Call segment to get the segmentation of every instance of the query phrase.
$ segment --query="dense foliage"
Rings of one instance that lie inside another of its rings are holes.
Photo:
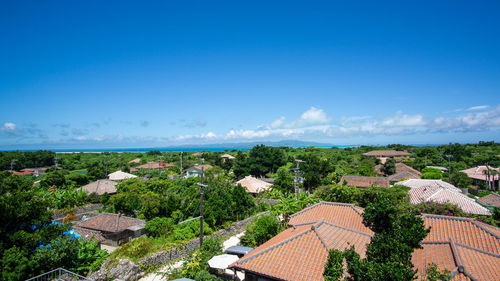
[[[255,247],[260,245],[276,235],[283,230],[283,226],[280,222],[275,216],[271,215],[266,215],[261,217],[254,220],[251,224],[247,226],[245,234],[241,237],[241,241],[242,245],[250,247]]]
[[[336,276],[341,273],[342,268],[339,266],[345,257],[348,272],[354,280],[414,280],[416,272],[411,261],[411,257],[415,248],[421,248],[419,244],[427,235],[430,230],[425,228],[423,219],[418,216],[419,213],[409,208],[403,208],[397,203],[387,198],[377,198],[374,202],[366,206],[363,216],[363,224],[372,230],[375,234],[372,238],[370,244],[367,245],[366,258],[361,259],[353,246],[347,249],[341,255],[337,252],[333,253],[327,266],[334,266],[324,270],[326,272],[335,271],[330,276]]]
[[[2,280],[23,280],[58,267],[62,267],[84,275],[92,268],[96,268],[106,256],[105,251],[101,251],[95,243],[78,240],[68,235],[62,234],[68,230],[68,225],[52,224],[50,208],[54,206],[50,197],[46,196],[46,191],[41,187],[32,187],[33,182],[31,178],[27,177],[12,176],[8,173],[0,173],[0,263]]]

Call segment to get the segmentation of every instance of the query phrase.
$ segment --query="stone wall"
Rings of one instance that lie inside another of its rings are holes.
[[[144,258],[138,261],[139,265],[146,265],[160,266],[184,256],[198,248],[199,248],[199,237],[186,244],[186,245],[171,249],[170,251],[162,251],[152,255]],[[217,236],[223,239],[237,234],[245,231],[246,226],[252,223],[254,219],[270,213],[268,212],[263,212],[251,217],[234,223],[228,228],[219,230],[212,234],[212,236]]]

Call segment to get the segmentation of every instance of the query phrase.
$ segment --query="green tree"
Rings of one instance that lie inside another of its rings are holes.
[[[352,247],[343,252],[346,260],[349,274],[356,280],[414,280],[416,272],[411,261],[411,257],[415,248],[421,248],[419,244],[427,235],[430,230],[425,228],[423,219],[419,217],[419,213],[411,208],[396,207],[397,203],[387,198],[379,198],[375,201],[366,207],[363,216],[363,224],[372,230],[375,234],[367,247],[365,259],[360,259],[360,255]]]
[[[442,171],[438,169],[434,168],[424,168],[422,171],[421,179],[442,179]]]
[[[250,174],[259,177],[264,176],[268,173],[277,171],[277,169],[285,164],[287,159],[286,155],[282,149],[276,147],[272,147],[263,145],[257,145],[250,150],[248,156],[246,160],[246,166],[249,170]]]
[[[452,175],[451,183],[456,186],[460,188],[467,188],[472,185],[473,182],[471,178],[467,176],[468,175],[462,172],[453,172]]]
[[[286,195],[287,195],[294,192],[294,176],[292,172],[290,171],[291,163],[288,164],[279,168],[276,173],[273,188],[275,188],[279,190]]]
[[[241,239],[243,245],[253,247],[259,246],[265,242],[279,233],[282,229],[280,222],[275,216],[271,215],[266,215],[261,217],[254,220],[251,225],[247,225],[245,235]]]
[[[344,260],[342,252],[336,249],[330,249],[329,252],[328,258],[325,267],[323,276],[325,281],[336,281],[340,280],[343,275],[343,260]]]
[[[355,187],[334,184],[330,186],[323,186],[317,189],[314,196],[324,201],[336,202],[349,203],[355,203],[355,202],[359,196],[360,191]]]
[[[381,168],[382,172],[384,172],[385,175],[392,175],[396,173],[396,171],[395,160],[392,158],[388,158]]]
[[[57,170],[48,173],[44,176],[40,183],[42,186],[47,187],[45,188],[54,186],[60,188],[66,183],[66,179],[62,171]]]

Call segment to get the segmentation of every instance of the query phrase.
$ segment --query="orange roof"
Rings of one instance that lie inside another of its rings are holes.
[[[272,184],[256,178],[251,176],[246,176],[246,177],[240,180],[235,183],[236,185],[239,184],[246,189],[247,192],[255,194],[266,191],[271,190],[271,188]]]
[[[323,280],[323,273],[328,254],[328,250],[333,248],[343,250],[349,245],[354,245],[357,252],[364,258],[367,245],[374,233],[362,224],[362,217],[363,209],[350,204],[321,202],[291,216],[289,223],[291,227],[271,239],[231,265],[231,267],[278,280]],[[477,222],[471,219],[430,215],[424,215],[423,219],[427,227],[431,226],[431,232],[422,243],[422,249],[417,249],[413,254],[412,260],[418,272],[417,276],[419,280],[425,280],[425,274],[428,264],[436,263],[440,269],[446,268],[451,271],[454,280],[500,280],[500,229]]]
[[[140,163],[141,159],[139,158],[135,158],[137,159],[134,159],[130,161],[128,161],[129,164],[134,163]]]
[[[12,175],[32,175],[36,173],[33,171],[26,171],[24,172],[13,172]]]
[[[363,153],[363,155],[371,157],[391,157],[408,156],[411,154],[406,151],[402,151],[388,150],[374,150],[376,151],[372,151],[365,153]]]
[[[136,169],[154,169],[163,168],[167,168],[175,166],[176,165],[165,163],[164,161],[160,161],[160,163],[157,162],[159,161],[151,161],[147,163],[142,165],[137,166]]]
[[[421,172],[417,170],[412,167],[400,162],[396,163],[395,164],[395,168],[396,174],[404,172],[407,172],[412,173],[417,175],[421,175]],[[382,164],[379,164],[375,166],[375,171],[379,174],[384,174],[382,170],[381,170],[383,166]]]
[[[362,188],[365,188],[373,186],[385,187],[389,187],[390,185],[388,178],[383,177],[379,177],[357,176],[343,176],[340,181],[339,184],[343,184],[345,180],[346,181],[348,186],[354,186]]]

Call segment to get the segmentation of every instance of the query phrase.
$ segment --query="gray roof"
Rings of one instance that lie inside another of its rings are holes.
[[[245,255],[252,251],[254,249],[250,247],[240,246],[230,246],[232,247],[227,248],[224,252],[228,254]]]

